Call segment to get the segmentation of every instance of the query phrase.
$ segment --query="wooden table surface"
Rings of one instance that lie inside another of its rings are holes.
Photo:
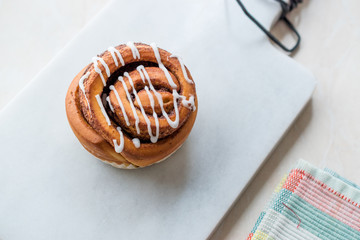
[[[292,55],[294,59],[311,70],[319,81],[312,99],[270,157],[266,162],[213,235],[210,240],[246,239],[254,224],[279,181],[298,160],[302,158],[317,166],[331,168],[348,179],[360,184],[360,73],[360,16],[358,12],[360,5],[359,0],[342,0],[312,1],[306,0],[289,15],[303,38],[300,49]],[[0,96],[0,110],[52,59],[109,0],[35,0],[31,1],[9,0],[0,0],[0,70],[1,81]],[[274,27],[273,32],[289,45],[293,42],[293,37],[281,23]]]

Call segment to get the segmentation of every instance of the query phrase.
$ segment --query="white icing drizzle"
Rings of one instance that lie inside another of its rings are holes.
[[[174,100],[173,98],[174,104],[175,116],[176,116],[174,121],[171,120],[165,110],[163,106],[163,100],[161,94],[158,93],[152,84],[149,76],[143,65],[141,65],[137,67],[137,69],[140,73],[141,70],[145,76],[150,88],[154,93],[157,98],[163,115],[166,119],[169,125],[173,128],[177,128],[179,124],[179,114],[177,104],[177,96],[179,96],[179,95],[175,89],[173,89],[173,94]]]
[[[108,97],[110,96],[106,97],[106,101],[107,101],[112,112],[115,112],[110,100],[110,97]]]
[[[138,50],[134,44],[133,42],[128,42],[126,45],[131,49],[133,56],[134,59],[138,58],[139,60],[140,58],[140,54]]]
[[[99,95],[99,94],[95,96],[97,100],[97,101],[102,113],[106,120],[109,126],[111,125],[110,119],[109,118],[104,107],[102,103],[102,101]]]
[[[120,142],[118,145],[117,140],[113,139],[114,148],[117,153],[121,153],[123,151],[124,145],[124,139],[123,134],[120,127],[117,127],[117,131],[119,132],[120,136],[119,142]]]
[[[99,74],[101,78],[104,85],[105,86],[106,86],[106,82],[103,75],[101,70],[98,66],[98,61],[100,61],[100,62],[104,67],[106,71],[107,76],[110,77],[110,70],[108,66],[102,58],[98,57],[93,57],[92,59],[94,66],[95,71]]]
[[[140,140],[137,138],[133,138],[132,141],[135,147],[138,148],[140,147]]]
[[[147,127],[149,135],[150,135],[150,139],[152,143],[156,143],[158,139],[158,135],[159,131],[158,130],[158,126],[157,127],[157,133],[155,136],[152,134],[151,123],[143,107],[139,97],[134,86],[133,82],[131,78],[127,72],[125,72],[124,75],[125,76],[129,79],[129,82],[132,88],[132,91],[139,105],[140,109],[141,112],[144,118],[146,123],[147,123]],[[154,101],[152,105],[154,112]],[[158,125],[158,122],[157,124]]]
[[[148,95],[153,112],[153,116],[155,121],[156,129],[156,134],[154,140],[156,142],[157,142],[159,135],[159,122],[158,117],[155,111],[155,102],[153,96],[150,92],[148,87],[146,86],[145,85],[145,89]],[[152,86],[149,76],[146,71],[143,65],[141,65],[137,67],[137,71],[139,72],[143,82],[145,83],[145,76],[150,85]],[[153,87],[152,91],[156,94],[157,93],[155,89]],[[159,93],[161,100],[162,103],[162,97]],[[152,137],[152,135],[149,136]],[[159,101],[160,103],[160,100]]]
[[[139,118],[130,93],[124,80],[123,77],[127,77],[132,88],[132,93],[139,105],[140,110],[147,124],[147,129],[152,143],[157,143],[159,136],[159,120],[155,110],[155,101],[153,95],[150,91],[152,91],[158,100],[162,113],[169,125],[173,128],[177,128],[179,125],[179,111],[177,101],[179,98],[183,106],[194,111],[196,110],[195,102],[195,98],[192,94],[188,99],[184,96],[179,94],[176,90],[177,86],[173,80],[169,72],[162,62],[159,51],[155,43],[151,43],[152,48],[159,67],[163,71],[168,82],[172,88],[173,100],[175,115],[175,120],[172,121],[165,110],[162,95],[156,91],[144,66],[142,65],[138,66],[137,69],[144,84],[147,80],[149,86],[145,86],[144,88],[149,98],[151,107],[153,111],[153,117],[155,121],[156,131],[155,135],[153,135],[150,119],[147,115],[134,86],[134,83],[128,72],[125,72],[123,76],[119,76],[118,79],[122,84],[134,116],[137,133],[140,134],[139,122]],[[93,57],[92,59],[95,70],[100,76],[105,87],[106,85],[106,81],[98,64],[98,60],[102,64],[106,71],[107,77],[110,77],[110,69],[103,59],[99,57]],[[114,148],[117,153],[121,153],[124,148],[124,134],[119,126],[116,128],[120,135],[119,141],[113,138]],[[122,111],[126,124],[130,127],[130,123],[123,104],[118,92],[112,84],[109,88],[114,93]],[[119,60],[123,67],[125,63],[119,51],[113,47],[109,47],[108,50],[110,53],[116,66],[119,66]],[[189,77],[182,59],[176,55],[171,55],[170,58],[177,58],[180,64],[185,80],[192,85],[194,83]],[[95,97],[105,119],[109,126],[112,124],[103,105],[100,95],[98,93]],[[88,78],[90,74],[90,71],[81,77],[79,81],[79,86],[85,97],[90,110],[90,105],[85,93],[84,80]],[[126,45],[131,49],[134,59],[140,59],[140,54],[133,42],[128,42]],[[132,141],[136,148],[140,148],[141,143],[138,138],[133,138]],[[115,112],[114,108],[111,103],[109,95],[106,99],[112,112]]]
[[[140,129],[138,125],[139,125],[139,118],[136,111],[135,107],[133,103],[129,92],[125,83],[123,79],[123,77],[119,76],[118,80],[122,83],[127,96],[127,98],[129,102],[134,115],[135,120],[135,124],[137,132],[137,134],[140,134]],[[124,74],[124,76],[127,75],[130,80],[130,76],[128,74],[126,71]]]
[[[120,52],[115,48],[113,47],[109,47],[108,50],[110,52],[116,66],[118,66],[118,62],[116,57],[115,54],[115,52],[120,61],[123,67],[125,64],[125,63]]]
[[[185,78],[188,83],[193,84],[194,82],[190,79],[189,78],[187,74],[187,72],[185,68],[185,66],[182,60],[179,56],[173,54],[169,57],[172,58],[177,58],[179,62],[180,63],[184,78]]]
[[[150,46],[151,46],[153,50],[157,61],[160,69],[162,69],[165,74],[166,77],[170,85],[174,90],[175,88],[176,90],[177,86],[172,79],[171,75],[170,74],[166,68],[161,61],[161,57],[159,53],[159,51],[155,43],[151,43]]]
[[[129,125],[130,127],[130,121],[129,123],[128,117],[127,115],[124,107],[120,97],[118,93],[113,85],[110,86],[110,91],[111,89],[114,93],[116,97],[122,111],[125,121],[128,127]]]
[[[156,130],[156,134],[154,140],[154,142],[157,142],[159,135],[159,122],[158,117],[155,111],[155,102],[153,96],[150,92],[148,87],[146,86],[145,85],[145,90],[147,93],[149,97],[151,106],[153,111],[153,117],[155,121]]]
[[[179,95],[179,97],[181,100],[182,105],[187,108],[193,111],[197,110],[196,109],[195,103],[195,99],[193,95],[190,96],[190,97],[188,101],[185,96],[181,95]]]
[[[82,76],[79,81],[79,86],[83,93],[87,102],[88,107],[90,111],[90,107],[88,99],[85,92],[84,81],[84,80],[88,78],[90,74],[90,72],[88,72]]]
[[[143,82],[144,83],[146,83],[145,78],[145,77],[142,71],[146,72],[145,71],[145,69],[143,65],[140,65],[136,68],[140,75]]]

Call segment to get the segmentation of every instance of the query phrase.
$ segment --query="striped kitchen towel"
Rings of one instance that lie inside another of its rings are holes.
[[[319,169],[311,165],[304,160],[300,160],[297,166],[289,172],[291,173],[284,177],[274,192],[271,200],[265,210],[261,214],[247,240],[326,240],[360,240],[360,187],[354,184],[329,169]]]

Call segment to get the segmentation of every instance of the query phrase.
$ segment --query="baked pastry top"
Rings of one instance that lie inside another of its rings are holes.
[[[130,42],[116,47],[111,47],[102,54],[93,58],[91,63],[81,71],[73,80],[69,88],[66,98],[66,111],[70,125],[82,145],[91,153],[102,160],[116,167],[125,168],[134,168],[147,166],[165,159],[180,147],[190,133],[197,114],[197,100],[195,84],[189,71],[180,57],[159,48],[154,44],[134,43]]]

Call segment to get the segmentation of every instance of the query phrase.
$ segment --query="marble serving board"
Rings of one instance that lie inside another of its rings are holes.
[[[130,239],[204,239],[209,236],[311,97],[315,83],[313,76],[304,68],[273,47],[255,25],[246,18],[234,0],[171,1],[165,0],[113,1],[84,28],[31,82],[0,114],[0,239]],[[68,125],[65,112],[65,95],[72,78],[96,55],[108,47],[129,41],[156,42],[158,46],[180,55],[190,70],[196,83],[199,103],[198,117],[190,135],[183,147],[166,161],[147,168],[135,170],[120,170],[107,165],[96,159],[83,149]],[[259,0],[243,1],[265,26],[269,27],[280,9],[275,1]]]

